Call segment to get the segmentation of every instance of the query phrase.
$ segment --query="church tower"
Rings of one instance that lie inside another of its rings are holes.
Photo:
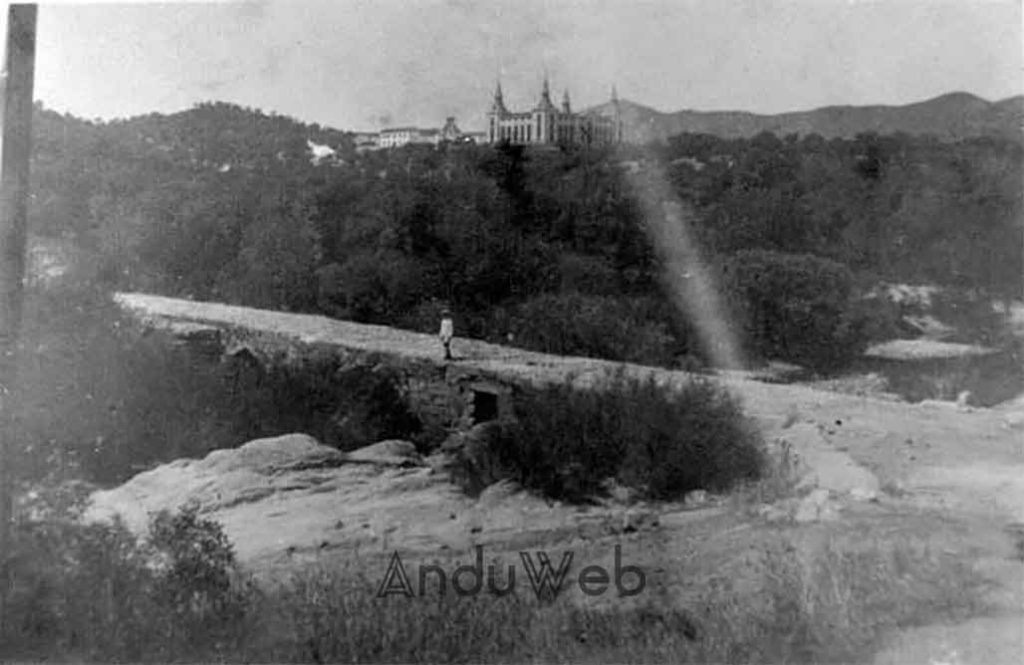
[[[543,85],[540,100],[538,104],[538,109],[546,111],[553,110],[555,109],[550,97],[550,90],[549,81],[546,73],[543,80]]]
[[[611,91],[612,117],[614,122],[613,129],[613,139],[615,143],[621,143],[623,139],[623,124],[621,116],[621,109],[616,87],[613,83]]]
[[[534,143],[550,143],[554,141],[557,110],[550,98],[550,88],[548,78],[545,73],[540,99],[532,114],[533,130],[531,134]]]
[[[496,87],[491,107],[488,116],[488,138],[489,142],[494,143],[501,140],[501,119],[509,113],[504,103],[502,90],[500,80],[497,80]]]

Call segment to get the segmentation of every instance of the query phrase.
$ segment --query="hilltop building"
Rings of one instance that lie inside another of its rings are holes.
[[[457,126],[454,117],[448,116],[445,124],[441,129],[439,139],[441,141],[447,141],[454,142],[460,140],[464,134]]]
[[[446,124],[441,128],[439,138],[439,143],[474,143],[478,144],[485,143],[486,133],[482,132],[466,132],[459,129],[455,122],[455,118],[450,116],[446,120]]]
[[[616,91],[612,90],[612,117],[589,113],[574,113],[571,108],[568,90],[564,92],[561,108],[556,107],[551,100],[548,80],[545,76],[539,101],[532,110],[523,112],[512,112],[505,106],[500,80],[497,84],[492,104],[487,116],[487,142],[491,144],[507,142],[517,145],[544,146],[591,145],[604,145],[618,143],[622,141],[622,126]]]
[[[447,143],[486,143],[486,132],[463,132],[457,125],[453,116],[446,119],[446,123],[441,129],[409,127],[386,128],[376,133],[360,133],[355,136],[356,150],[359,152],[400,147],[412,144],[418,144],[438,146]]]
[[[413,127],[400,127],[384,129],[379,134],[378,144],[380,148],[393,148],[415,143],[416,144],[429,144],[436,145],[439,141],[440,130],[436,129],[424,129]]]
[[[379,133],[375,132],[359,132],[354,135],[353,139],[356,152],[360,153],[379,149]]]

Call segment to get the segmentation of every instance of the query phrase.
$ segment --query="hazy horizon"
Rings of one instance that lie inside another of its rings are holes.
[[[109,119],[186,109],[201,101],[224,101],[347,130],[372,130],[391,125],[437,126],[453,115],[464,129],[480,128],[499,74],[508,105],[515,110],[534,106],[546,70],[557,101],[567,86],[576,108],[604,103],[613,84],[621,97],[660,110],[732,110],[771,114],[838,105],[903,105],[962,90],[993,102],[1022,93],[1021,4],[1002,0],[942,0],[721,2],[581,0],[562,3],[452,0],[303,2],[266,1],[156,4],[46,3],[39,10],[36,98],[49,108],[83,117]]]

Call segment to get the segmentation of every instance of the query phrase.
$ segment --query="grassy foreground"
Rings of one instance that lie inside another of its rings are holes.
[[[538,601],[530,588],[520,587],[517,595],[376,597],[381,565],[357,559],[340,568],[312,567],[267,584],[240,570],[219,526],[186,511],[156,518],[149,538],[140,546],[119,527],[64,527],[49,534],[69,543],[56,557],[32,550],[53,545],[52,541],[25,541],[21,569],[7,568],[25,586],[8,591],[0,636],[0,659],[123,661],[322,662],[640,662],[791,663],[848,662],[870,655],[885,630],[979,613],[984,581],[954,554],[932,546],[926,533],[820,532],[816,547],[799,544],[806,529],[760,530],[756,547],[715,564],[720,573],[692,581],[684,594],[673,587],[652,590],[639,605],[584,606],[565,593],[550,601]],[[681,570],[685,564],[668,559],[664,563]]]
[[[781,536],[763,549],[752,573],[755,590],[710,579],[693,599],[672,601],[665,592],[638,606],[612,610],[581,607],[564,595],[551,604],[538,603],[530,592],[519,597],[375,598],[371,581],[349,573],[318,569],[304,572],[269,597],[260,621],[267,627],[244,658],[294,662],[325,661],[356,662],[537,662],[800,663],[847,662],[870,655],[887,629],[952,618],[979,611],[978,593],[984,584],[954,557],[906,545],[875,541],[851,553],[832,541],[813,557],[806,560]]]

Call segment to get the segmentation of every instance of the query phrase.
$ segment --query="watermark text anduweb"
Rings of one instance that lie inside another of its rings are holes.
[[[473,565],[460,565],[450,572],[437,563],[407,568],[399,552],[394,551],[377,590],[377,597],[382,598],[390,596],[413,597],[436,593],[443,596],[451,589],[458,596],[475,596],[485,593],[498,597],[515,593],[517,582],[517,565],[509,565],[502,571],[501,566],[490,562],[485,568],[483,546],[477,545]],[[622,564],[621,545],[615,545],[614,550],[614,565],[611,571],[601,565],[588,565],[572,575],[573,551],[565,551],[558,562],[545,551],[518,551],[520,565],[531,588],[538,599],[554,599],[569,585],[575,584],[587,596],[600,596],[614,589],[620,597],[637,596],[646,588],[646,575],[640,566]]]

